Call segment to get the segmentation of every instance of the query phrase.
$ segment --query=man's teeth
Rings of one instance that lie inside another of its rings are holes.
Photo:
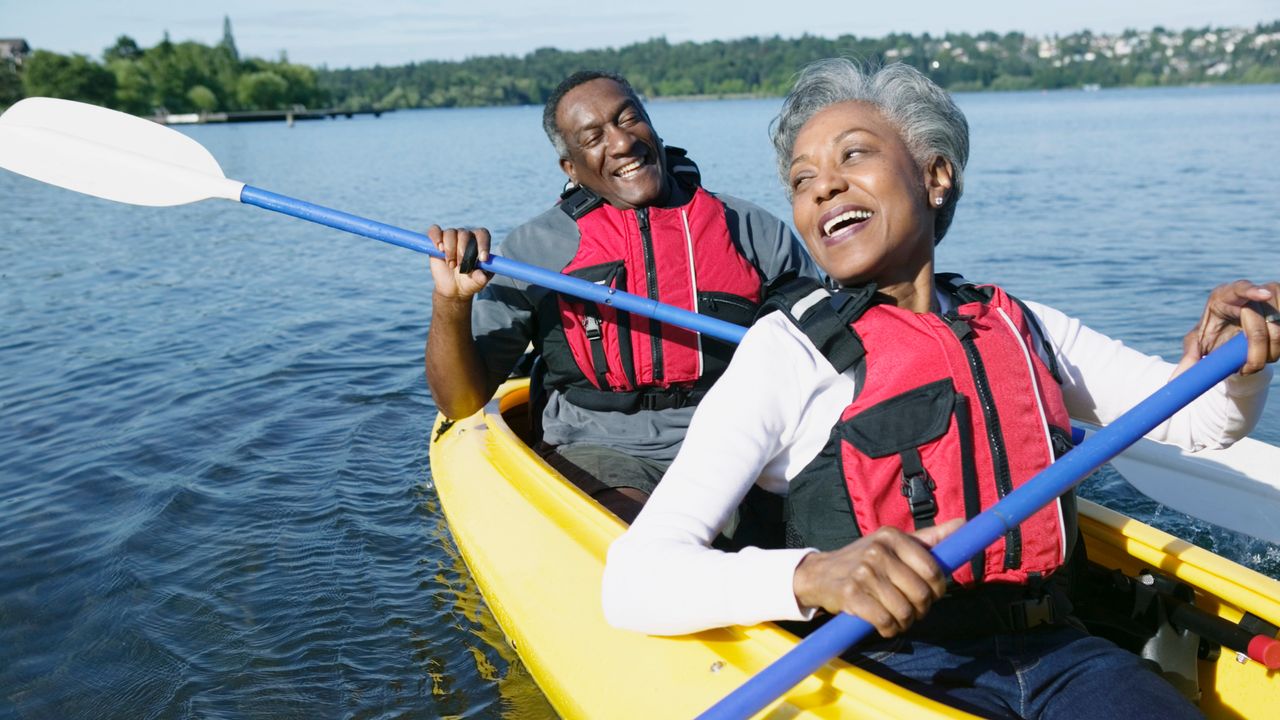
[[[824,233],[829,236],[834,232],[835,228],[847,222],[856,222],[866,220],[872,216],[872,212],[867,210],[855,210],[843,213],[827,221],[824,225]]]
[[[620,177],[626,177],[638,171],[642,165],[641,161],[637,160],[627,164],[620,168],[615,174]]]

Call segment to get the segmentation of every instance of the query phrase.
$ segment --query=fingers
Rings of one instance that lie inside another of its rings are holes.
[[[1271,283],[1266,286],[1254,286],[1248,293],[1251,301],[1240,310],[1240,325],[1248,341],[1247,358],[1240,374],[1247,375],[1260,371],[1268,363],[1273,363],[1280,359],[1280,308],[1280,283]]]
[[[919,530],[910,535],[921,542],[927,547],[932,548],[959,529],[964,523],[964,518],[955,518],[942,524]]]
[[[427,229],[427,236],[443,254],[447,266],[464,274],[468,274],[475,270],[474,266],[464,270],[460,267],[467,255],[473,255],[476,261],[483,262],[488,261],[491,241],[491,236],[488,230],[482,227],[473,229],[461,228],[442,229],[434,224]]]
[[[1266,363],[1276,362],[1280,353],[1280,322],[1270,322],[1272,316],[1280,318],[1280,283],[1275,282],[1259,285],[1246,280],[1238,280],[1218,287],[1211,292],[1200,322],[1195,330],[1196,338],[1194,346],[1184,341],[1184,355],[1175,376],[1187,366],[1221,346],[1238,332],[1243,331],[1248,339],[1247,359],[1240,372],[1247,375],[1261,370]]]
[[[925,541],[937,541],[956,528],[959,523],[949,523],[925,533],[923,540],[890,528],[883,528],[839,550],[808,555],[797,568],[794,586],[797,599],[802,606],[823,608],[832,612],[848,612],[867,620],[882,637],[890,637],[903,631],[925,614],[933,602],[946,592],[945,577],[928,551]]]
[[[489,261],[491,238],[488,230],[484,228],[467,229],[463,228],[442,229],[437,225],[431,225],[426,234],[444,258],[432,258],[430,263],[436,293],[447,298],[466,299],[478,292],[486,285],[491,275],[476,265],[480,262]]]

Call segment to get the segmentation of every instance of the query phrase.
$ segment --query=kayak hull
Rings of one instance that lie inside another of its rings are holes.
[[[450,425],[438,419],[431,447],[432,476],[453,538],[498,624],[556,711],[564,718],[694,717],[788,651],[798,639],[772,624],[722,629],[674,638],[653,637],[612,628],[605,622],[600,605],[600,579],[608,546],[626,527],[549,467],[512,429],[525,415],[527,380],[507,382],[481,413]],[[1197,606],[1235,622],[1247,611],[1271,623],[1280,625],[1280,583],[1104,508],[1082,501],[1081,514],[1090,560],[1131,573],[1153,568],[1196,586]],[[843,718],[959,718],[971,716],[905,690],[837,659],[764,710],[766,717]],[[1202,709],[1211,717],[1259,717],[1273,709],[1273,699],[1280,696],[1280,680],[1256,662],[1237,663],[1234,653],[1224,650],[1216,660],[1199,662]]]

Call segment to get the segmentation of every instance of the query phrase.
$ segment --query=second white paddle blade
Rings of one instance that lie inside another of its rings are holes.
[[[27,98],[0,115],[0,167],[57,186],[109,200],[147,206],[176,206],[214,197],[238,200],[242,183],[225,178],[218,163],[204,147],[182,133],[141,118],[100,107],[72,101],[48,98]]]

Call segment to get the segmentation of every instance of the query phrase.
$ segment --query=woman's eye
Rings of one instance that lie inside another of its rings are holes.
[[[793,190],[799,190],[809,181],[811,176],[807,175],[799,175],[791,179],[791,186]]]
[[[853,147],[845,149],[842,154],[842,160],[849,160],[857,157],[864,153],[862,148]]]

